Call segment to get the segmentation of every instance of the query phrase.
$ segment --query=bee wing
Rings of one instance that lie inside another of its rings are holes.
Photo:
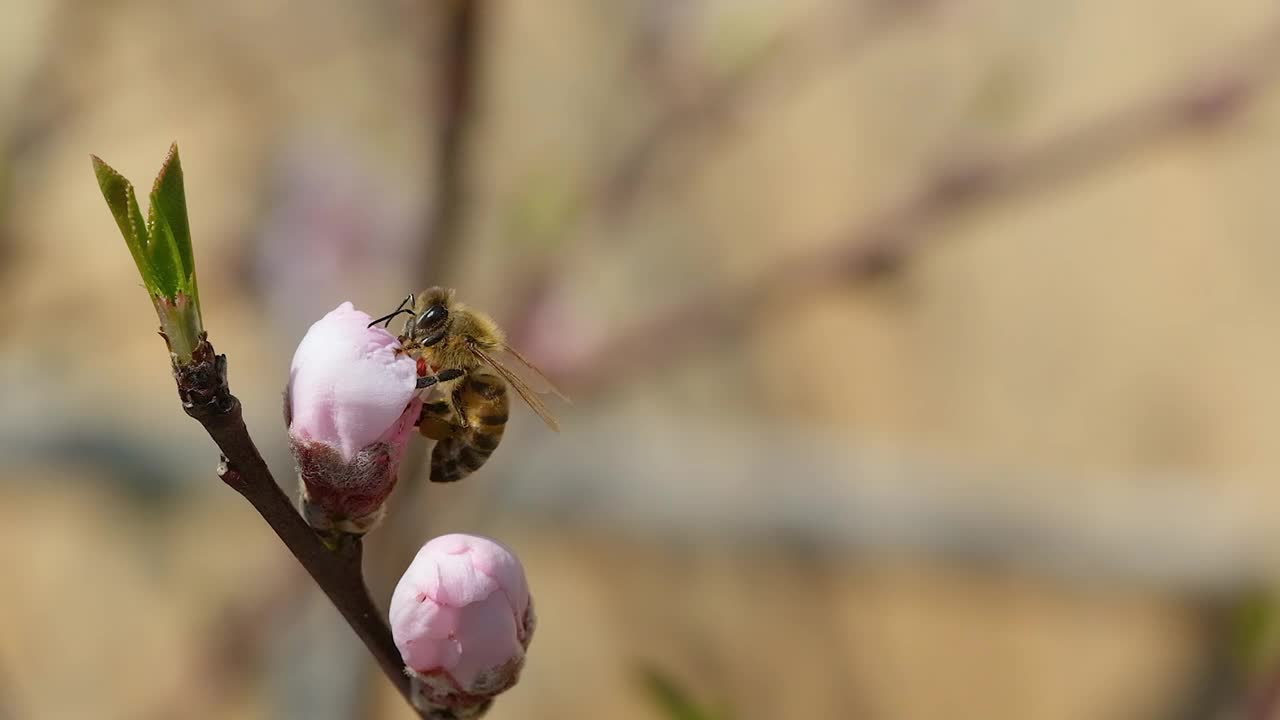
[[[552,430],[559,432],[559,426],[558,422],[534,389],[512,370],[509,365],[503,363],[494,355],[472,344],[471,351],[480,360],[499,374]],[[545,381],[551,392],[563,397],[540,372],[508,347],[503,354],[511,353],[527,367],[537,373],[538,377]]]
[[[516,350],[504,344],[493,356],[502,362],[509,369],[520,367],[530,372],[524,373],[516,371],[530,388],[540,394],[553,394],[563,402],[571,402],[568,397],[559,390],[545,374]]]

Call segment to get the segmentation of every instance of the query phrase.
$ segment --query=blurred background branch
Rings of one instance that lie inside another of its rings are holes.
[[[429,82],[436,116],[435,133],[426,147],[433,169],[430,215],[417,261],[411,275],[413,293],[434,285],[449,286],[455,276],[459,256],[465,251],[470,164],[481,100],[489,0],[447,0],[434,6],[427,16],[431,39],[424,54],[424,76]],[[421,500],[427,484],[429,443],[415,442],[409,445],[401,465],[401,480],[392,498],[381,532],[374,536],[368,572],[372,584],[383,589],[385,597],[422,544],[432,536],[432,524],[424,519]],[[370,712],[376,705],[377,684],[366,682],[359,706]]]
[[[676,99],[675,106],[661,111],[623,151],[618,159],[595,180],[578,209],[583,217],[577,224],[621,221],[662,161],[679,150],[706,155],[723,146],[734,136],[733,116],[764,92],[787,78],[802,78],[812,83],[837,62],[847,64],[854,63],[879,40],[937,0],[839,0],[828,7],[806,8],[804,17],[775,32],[745,58],[708,83],[706,88],[690,97]],[[576,228],[578,238],[588,234],[581,228]],[[636,62],[650,61],[645,55]],[[833,47],[839,51],[838,57],[832,54]]]
[[[606,388],[635,381],[635,375],[666,365],[673,357],[750,329],[750,321],[771,304],[794,302],[800,294],[815,294],[833,286],[872,280],[900,270],[909,256],[926,242],[929,228],[977,205],[1042,192],[1104,168],[1140,150],[1149,149],[1179,133],[1210,131],[1231,119],[1269,83],[1280,66],[1280,20],[1274,20],[1253,37],[1240,43],[1239,57],[1219,67],[1202,69],[1174,82],[1171,90],[1030,147],[1005,149],[986,158],[952,161],[965,155],[959,147],[943,153],[944,163],[923,177],[918,189],[890,208],[839,233],[818,249],[780,256],[755,277],[733,285],[711,289],[605,339],[597,349],[563,372],[563,381],[576,396],[589,396]]]
[[[448,0],[429,16],[436,40],[425,56],[437,97],[433,105],[441,113],[436,134],[428,149],[436,170],[433,180],[432,215],[412,280],[414,293],[434,285],[448,286],[456,272],[457,257],[466,236],[466,187],[478,113],[477,104],[482,93],[484,43],[488,0]],[[386,538],[373,538],[378,544],[376,579],[388,589],[422,544],[430,537],[427,525],[420,520],[419,500],[427,485],[429,442],[411,443],[402,462],[402,479],[384,522]]]
[[[535,512],[554,525],[584,524],[634,538],[657,536],[673,543],[698,544],[716,539],[751,546],[779,543],[854,555],[920,556],[938,562],[1032,575],[1057,583],[1152,589],[1207,599],[1263,586],[1280,560],[1280,533],[1264,509],[1251,507],[1250,500],[1186,478],[1151,476],[1108,482],[1081,476],[1045,477],[992,469],[902,449],[851,444],[835,432],[800,431],[763,424],[723,424],[689,415],[680,429],[658,430],[657,418],[594,416],[569,439],[531,451],[521,470],[548,480],[537,483],[510,483],[501,493],[502,503]],[[1047,495],[1039,489],[1049,486],[1077,489],[1065,496]],[[685,468],[698,467],[698,483],[687,482]],[[776,493],[756,492],[780,483]],[[732,453],[715,448],[751,448]],[[638,465],[638,455],[654,458]]]
[[[269,646],[278,640],[280,621],[304,602],[311,589],[309,579],[292,564],[282,565],[280,572],[268,583],[223,608],[208,623],[191,657],[180,659],[182,666],[176,680],[169,688],[158,690],[149,709],[138,716],[143,720],[169,720],[176,717],[226,717],[231,711],[232,701],[242,696],[245,687],[263,668]]]
[[[801,78],[803,82],[815,82],[834,61],[830,47],[840,50],[840,63],[856,63],[860,54],[935,0],[872,0],[868,2],[841,0],[830,7],[806,8],[804,17],[777,31],[751,54],[708,82],[701,92],[676,100],[674,106],[663,109],[588,186],[588,190],[576,199],[563,220],[556,252],[533,260],[533,265],[521,273],[520,290],[514,294],[516,305],[505,313],[512,319],[509,331],[517,345],[530,331],[532,317],[558,282],[563,258],[594,237],[595,229],[623,221],[662,161],[681,151],[705,158],[735,138],[733,115],[784,78]],[[636,63],[653,61],[647,53],[637,53]]]
[[[429,145],[434,168],[433,189],[424,255],[416,266],[426,269],[434,284],[448,285],[448,273],[462,242],[467,202],[467,162],[479,95],[478,84],[482,74],[483,29],[486,0],[446,0],[438,4],[433,24],[437,27],[435,52],[427,52],[426,73],[434,88],[435,133]]]

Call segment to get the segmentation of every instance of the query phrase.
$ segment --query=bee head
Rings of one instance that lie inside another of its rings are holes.
[[[413,336],[424,346],[432,346],[439,343],[445,336],[447,329],[449,314],[447,308],[441,304],[433,304],[415,318],[413,328]]]
[[[412,322],[411,333],[414,339],[423,346],[429,347],[437,344],[443,340],[448,331],[450,314],[448,307],[451,300],[452,292],[438,287],[433,287],[421,294],[416,304],[417,312]]]

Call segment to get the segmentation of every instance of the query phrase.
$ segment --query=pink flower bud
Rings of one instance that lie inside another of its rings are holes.
[[[398,352],[398,340],[384,329],[367,327],[371,318],[346,302],[312,325],[295,351],[285,398],[285,416],[302,486],[303,514],[315,529],[361,534],[372,528],[381,517],[384,502],[394,488],[399,462],[422,405],[416,389],[416,361]]]
[[[392,634],[415,685],[415,703],[420,709],[449,708],[457,718],[479,717],[497,695],[516,683],[535,624],[531,600],[521,563],[508,548],[490,539],[463,534],[450,534],[426,542],[400,580],[392,596],[389,613]]]

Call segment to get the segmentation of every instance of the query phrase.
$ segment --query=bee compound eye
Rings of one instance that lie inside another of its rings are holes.
[[[443,323],[448,316],[448,310],[443,306],[438,304],[432,306],[419,316],[416,322],[417,327],[421,330],[429,330],[437,327]]]

